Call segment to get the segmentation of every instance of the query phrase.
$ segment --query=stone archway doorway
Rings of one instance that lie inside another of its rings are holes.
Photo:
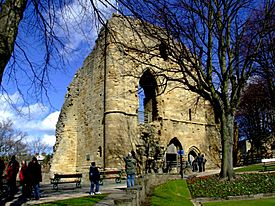
[[[188,161],[189,165],[192,165],[192,169],[193,171],[196,170],[194,163],[194,161],[196,158],[200,153],[199,149],[197,147],[193,146],[189,149],[188,156]]]
[[[182,153],[179,153],[179,151],[182,151],[182,145],[178,139],[179,138],[174,137],[169,143],[165,154],[165,171],[175,173],[180,172],[181,176],[182,174]]]

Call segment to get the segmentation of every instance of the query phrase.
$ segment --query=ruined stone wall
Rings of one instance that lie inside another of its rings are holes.
[[[141,34],[142,26],[141,22],[134,22],[135,29],[124,19],[120,16],[115,16],[108,21],[108,30],[102,29],[92,53],[86,59],[82,67],[77,73],[69,88],[62,108],[57,126],[56,134],[57,140],[51,168],[52,173],[59,172],[63,173],[80,172],[87,175],[89,165],[91,161],[96,161],[98,166],[109,168],[124,168],[123,157],[131,150],[136,151],[136,145],[140,143],[140,134],[138,118],[138,90],[139,80],[143,73],[148,69],[154,73],[154,66],[159,66],[163,68],[174,66],[171,62],[166,61],[161,58],[157,49],[160,42],[147,36],[137,35],[137,33]],[[160,144],[166,147],[175,136],[181,143],[186,155],[191,147],[196,147],[200,152],[205,153],[208,160],[207,166],[212,167],[216,165],[214,158],[210,156],[211,145],[218,144],[218,137],[211,110],[203,99],[191,92],[178,87],[176,83],[170,82],[163,94],[157,96],[158,119],[152,123],[156,126],[157,135],[160,139]],[[155,52],[154,56],[143,53],[139,53],[130,48],[144,49],[146,44],[147,49],[152,48],[151,54]],[[162,80],[156,77],[158,83]],[[162,88],[158,88],[159,93]]]
[[[86,58],[82,68],[78,71],[69,87],[66,95],[64,104],[62,108],[56,128],[56,142],[54,150],[54,155],[51,166],[51,173],[70,173],[81,172],[86,171],[92,161],[96,161],[100,166],[102,163],[102,158],[98,152],[98,148],[103,146],[102,133],[103,135],[103,127],[102,123],[103,119],[103,102],[104,90],[103,81],[104,51],[104,42],[98,41],[92,53]]]

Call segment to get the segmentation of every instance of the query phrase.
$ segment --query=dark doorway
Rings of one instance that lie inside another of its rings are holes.
[[[174,169],[175,169],[180,172],[181,175],[182,173],[183,162],[182,160],[183,158],[181,153],[178,152],[183,150],[183,149],[181,144],[179,140],[175,137],[169,142],[169,144],[167,148],[165,159],[165,171],[169,172]]]

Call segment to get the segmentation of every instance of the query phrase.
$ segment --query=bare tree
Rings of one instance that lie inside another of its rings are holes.
[[[28,149],[31,155],[32,153],[32,155],[46,153],[47,155],[51,149],[51,147],[43,142],[41,138],[39,137],[35,137],[35,138],[28,142]]]
[[[9,120],[2,120],[0,123],[0,152],[1,156],[21,155],[23,155],[27,153],[27,146],[24,142],[25,139],[26,141],[27,135],[27,134],[21,131],[15,129],[12,121],[8,119]]]
[[[5,92],[2,81],[5,74],[5,83],[8,84],[14,83],[18,90],[28,104],[27,98],[23,94],[23,88],[29,92],[26,94],[41,100],[45,97],[49,100],[48,95],[48,90],[51,86],[50,73],[55,71],[65,69],[63,67],[68,60],[66,54],[72,53],[71,43],[69,40],[72,31],[78,31],[84,38],[88,38],[98,25],[97,21],[94,17],[94,11],[91,10],[91,2],[98,13],[102,4],[95,4],[96,1],[82,0],[12,0],[6,1],[0,0],[0,88]],[[80,23],[73,25],[70,24],[76,19],[80,19],[90,27],[80,28]],[[77,4],[77,11],[74,10]]]
[[[275,109],[275,27],[274,29],[275,21],[275,13],[274,9],[275,5],[274,1],[268,1],[263,9],[258,11],[259,12],[255,13],[254,19],[260,23],[258,24],[251,24],[251,30],[252,32],[257,31],[261,31],[264,29],[266,30],[266,35],[264,35],[262,42],[255,60],[258,67],[257,74],[258,75],[265,79],[267,87],[267,91],[269,91],[269,95],[271,96],[272,106],[273,104],[273,109]],[[269,27],[266,28],[262,28],[262,24],[259,22],[264,21],[265,21]],[[264,12],[265,14],[267,9],[271,11],[267,15],[263,15]],[[272,8],[273,6],[273,9],[269,9]]]
[[[144,1],[136,0],[117,0],[120,4],[118,11],[124,15],[129,14],[140,21],[144,26],[143,32],[148,34],[148,38],[153,38],[159,40],[159,45],[160,55],[164,60],[175,63],[178,67],[169,68],[170,75],[163,74],[168,71],[168,68],[155,67],[156,75],[165,77],[167,82],[171,81],[180,83],[187,89],[198,94],[210,102],[214,110],[215,115],[220,124],[220,128],[222,151],[222,162],[220,176],[230,180],[234,178],[233,165],[233,138],[235,115],[239,101],[241,92],[249,78],[255,74],[255,67],[254,63],[263,39],[269,32],[270,27],[269,22],[264,20],[274,9],[274,6],[266,6],[264,10],[262,8],[265,2],[261,2],[249,0],[240,1],[234,0],[227,1],[183,0],[178,1],[158,0],[148,0]],[[262,11],[262,17],[260,21],[252,17],[259,7]],[[253,32],[250,29],[252,24],[261,24],[260,29]],[[141,53],[152,51],[152,48],[147,48],[145,43],[144,48],[139,51]],[[156,56],[156,52],[152,52],[150,56]]]
[[[14,50],[15,40],[17,36],[19,24],[22,18],[27,4],[27,0],[16,0],[14,1],[1,1],[0,8],[0,60],[1,58],[0,65],[0,86],[1,84],[4,71],[4,70],[9,61],[13,51]]]
[[[238,108],[237,113],[236,119],[238,120],[239,128],[241,137],[247,139],[251,142],[252,148],[251,147],[252,153],[257,153],[258,157],[265,156],[264,151],[261,151],[263,145],[274,135],[274,131],[272,125],[274,122],[275,112],[273,108],[272,99],[267,88],[269,87],[266,81],[262,79],[256,79],[247,86],[241,96],[241,100]]]

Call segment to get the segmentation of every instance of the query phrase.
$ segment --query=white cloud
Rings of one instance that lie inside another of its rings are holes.
[[[93,10],[90,0],[74,0],[71,4],[67,4],[63,7],[57,12],[58,21],[58,25],[55,29],[56,34],[63,39],[66,39],[65,45],[65,49],[60,53],[66,56],[67,53],[70,58],[71,62],[78,52],[81,56],[84,53],[90,52],[91,48],[94,44],[95,40],[97,37],[101,25],[98,21]],[[110,18],[114,10],[110,5],[104,4],[97,0],[93,0],[94,3],[104,17],[106,19]],[[115,4],[114,0],[109,1],[113,4]],[[74,55],[71,53],[74,52]]]
[[[49,112],[49,108],[44,105],[40,103],[36,103],[28,106],[26,106],[21,109],[23,117],[24,116],[28,116],[32,119],[36,119],[39,118],[44,115],[48,113]]]
[[[55,135],[49,135],[45,134],[42,138],[42,143],[44,143],[49,146],[54,146],[54,145],[56,141],[56,139]]]
[[[55,130],[57,121],[58,121],[59,113],[61,112],[57,111],[55,112],[54,112],[50,114],[44,119],[43,120],[41,123],[42,128],[41,126],[41,128],[44,130]]]
[[[16,93],[9,96],[5,95],[0,95],[0,105],[1,103],[0,111],[1,117],[0,115],[0,120],[7,120],[8,118],[12,120],[15,128],[28,133],[29,137],[27,141],[32,141],[34,137],[39,137],[45,143],[51,146],[53,146],[55,142],[55,130],[59,115],[60,111],[57,111],[50,113],[49,108],[42,104],[38,103],[33,104],[28,107],[24,106],[22,108],[21,103],[23,102],[18,93]],[[7,102],[8,98],[9,100],[14,99],[17,103],[13,102],[11,105],[11,101]],[[22,113],[18,113],[19,110]]]

